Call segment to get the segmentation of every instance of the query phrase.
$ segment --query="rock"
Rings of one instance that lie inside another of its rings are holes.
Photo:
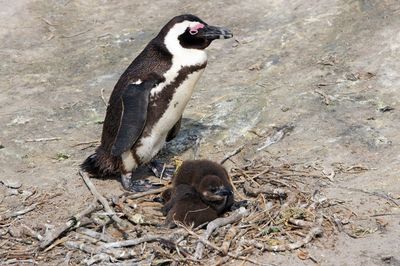
[[[5,186],[9,188],[16,189],[20,188],[22,185],[23,184],[18,181],[14,180],[0,180],[0,184],[1,183]]]

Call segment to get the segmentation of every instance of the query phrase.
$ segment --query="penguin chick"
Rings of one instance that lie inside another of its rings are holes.
[[[111,94],[104,122],[100,147],[82,163],[81,168],[92,176],[100,177],[115,176],[121,176],[122,186],[128,190],[141,191],[140,186],[131,186],[131,179],[132,173],[138,166],[148,162],[158,153],[166,142],[174,138],[179,131],[182,114],[207,63],[207,56],[205,49],[216,39],[224,39],[231,38],[232,34],[226,29],[209,25],[196,16],[188,14],[175,17],[168,22],[155,37],[134,60],[120,77]],[[154,73],[155,77],[148,74]]]
[[[192,185],[196,191],[200,194],[204,202],[214,207],[218,212],[220,214],[229,209],[233,205],[234,199],[232,191],[233,189],[227,171],[220,164],[207,160],[190,160],[182,162],[183,163],[178,170],[177,175],[173,177],[172,184],[174,188],[182,184]]]
[[[200,225],[218,218],[218,214],[216,210],[202,201],[200,196],[196,190],[192,186],[183,184],[174,188],[169,203],[171,204],[171,208],[169,210],[166,215],[165,226],[172,228],[176,226],[174,221],[178,221],[188,226],[192,226],[196,227]]]
[[[202,178],[200,183],[196,189],[199,193],[202,200],[205,204],[212,207],[216,211],[218,215],[222,214],[230,209],[234,202],[232,188],[229,183],[228,187],[219,176],[213,175],[207,175]]]

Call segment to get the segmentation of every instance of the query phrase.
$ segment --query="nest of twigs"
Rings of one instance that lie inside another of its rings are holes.
[[[117,263],[124,265],[139,263],[154,265],[176,263],[213,265],[226,263],[231,260],[241,260],[263,265],[253,256],[265,252],[275,252],[290,251],[304,247],[319,237],[329,238],[342,225],[339,218],[342,211],[346,211],[339,202],[325,197],[321,193],[321,189],[329,180],[319,171],[311,167],[293,164],[281,164],[274,166],[261,159],[241,167],[231,168],[231,176],[235,189],[236,202],[232,211],[200,228],[191,228],[180,224],[173,230],[161,226],[165,220],[160,211],[162,204],[154,200],[167,186],[145,193],[125,193],[117,197],[106,199],[98,193],[90,179],[83,175],[83,179],[95,198],[93,202],[86,205],[84,210],[72,217],[63,225],[48,231],[43,235],[29,228],[25,230],[31,239],[30,244],[42,255],[55,247],[63,247],[71,251],[64,259],[71,264],[83,264],[87,265]]]

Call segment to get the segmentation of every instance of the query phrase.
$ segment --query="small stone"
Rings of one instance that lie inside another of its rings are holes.
[[[0,180],[0,184],[1,183],[5,186],[9,188],[16,189],[20,188],[22,185],[23,184],[15,180]]]
[[[385,113],[383,112],[388,112],[393,110],[396,109],[390,106],[386,105],[386,106],[379,108],[379,111]]]

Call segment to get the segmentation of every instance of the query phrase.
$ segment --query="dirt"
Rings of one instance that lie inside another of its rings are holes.
[[[332,246],[319,242],[306,246],[310,256],[321,265],[400,265],[400,228],[399,217],[400,177],[399,165],[400,161],[400,73],[400,3],[396,0],[375,1],[369,0],[350,1],[306,0],[280,1],[179,1],[173,0],[148,3],[141,1],[35,1],[2,1],[0,13],[0,77],[0,180],[10,180],[21,183],[24,189],[33,189],[57,195],[34,211],[20,218],[33,227],[46,223],[55,225],[64,223],[69,216],[82,209],[92,197],[77,174],[78,166],[94,149],[95,145],[82,143],[99,141],[105,110],[102,93],[107,100],[120,74],[166,22],[175,15],[186,13],[196,14],[210,24],[225,26],[233,31],[234,39],[214,42],[208,49],[209,59],[208,65],[185,111],[182,132],[162,153],[160,158],[208,158],[218,161],[244,143],[246,149],[226,164],[227,169],[257,156],[318,168],[332,178],[331,184],[323,188],[327,196],[343,200],[349,205],[359,220],[355,226],[372,229],[364,237],[354,239],[345,234],[338,234]],[[265,253],[258,259],[270,263],[292,265],[314,265],[312,259],[302,260],[295,253]],[[95,180],[95,185],[106,197],[123,193],[119,180]],[[1,212],[18,207],[21,203],[8,194],[0,207]],[[284,126],[292,128],[269,146],[262,148]],[[5,196],[8,190],[3,186],[1,192]],[[48,265],[59,263],[48,259]]]

